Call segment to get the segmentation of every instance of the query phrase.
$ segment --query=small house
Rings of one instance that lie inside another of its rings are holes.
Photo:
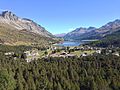
[[[114,52],[115,53],[111,53],[113,54],[111,55],[120,56],[120,54],[118,52]]]
[[[85,57],[89,55],[87,53],[83,53],[81,56],[81,57]]]
[[[96,50],[96,53],[101,54],[101,50]]]
[[[32,60],[36,60],[40,57],[39,56],[38,50],[31,50],[29,51],[25,51],[24,53],[26,57],[26,61],[29,62],[34,61]]]

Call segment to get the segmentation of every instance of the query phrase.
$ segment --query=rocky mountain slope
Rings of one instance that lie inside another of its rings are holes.
[[[99,28],[93,28],[89,30],[90,29],[82,28],[78,28],[75,30],[71,32],[64,36],[64,39],[69,40],[76,40],[91,39],[100,39],[109,34],[113,34],[111,33],[118,31],[120,27],[120,20],[118,19],[112,22],[110,22]]]
[[[49,42],[55,41],[56,39],[56,37],[50,33],[43,27],[31,20],[23,18],[21,18],[12,13],[13,12],[8,11],[4,11],[4,13],[3,11],[1,15],[0,13],[0,41],[1,41],[0,43],[9,44],[11,45],[28,44],[26,45],[36,43],[42,44],[45,44]]]
[[[0,15],[0,23],[3,24],[8,24],[8,25],[13,27],[19,30],[25,29],[31,32],[32,32],[42,35],[49,37],[50,37],[53,35],[50,33],[46,30],[44,30],[46,29],[33,21],[29,19],[23,18],[21,18],[12,13],[13,12],[7,11],[5,11],[1,13],[3,14]]]

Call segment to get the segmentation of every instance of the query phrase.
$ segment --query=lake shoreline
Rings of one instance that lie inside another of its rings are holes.
[[[53,45],[58,46],[63,46],[67,47],[74,46],[81,46],[79,45],[84,44],[95,41],[99,41],[96,39],[94,40],[87,40],[75,41],[65,41],[53,44]]]

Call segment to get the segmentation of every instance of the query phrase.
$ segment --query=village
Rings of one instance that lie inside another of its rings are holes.
[[[71,47],[57,46],[53,45],[48,48],[44,50],[39,50],[35,48],[31,50],[23,52],[22,55],[26,61],[26,62],[30,62],[34,60],[37,60],[42,58],[57,57],[68,58],[81,57],[92,56],[100,54],[109,55],[109,54],[117,56],[120,56],[120,55],[119,51],[116,50],[112,48],[108,48],[92,47],[87,45],[75,46]],[[14,56],[14,59],[19,58],[14,55],[16,53],[12,52],[7,52],[6,51],[5,56],[12,57],[10,56]]]

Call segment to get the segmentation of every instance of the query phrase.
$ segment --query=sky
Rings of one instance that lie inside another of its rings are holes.
[[[32,20],[33,20],[39,24],[44,27],[50,32],[54,34],[66,33],[71,31],[76,28],[83,27],[88,27],[90,26],[99,27],[107,23],[116,19],[120,19],[120,0],[1,0],[0,3],[0,12],[4,10],[12,11],[14,13],[19,17],[28,18]]]

